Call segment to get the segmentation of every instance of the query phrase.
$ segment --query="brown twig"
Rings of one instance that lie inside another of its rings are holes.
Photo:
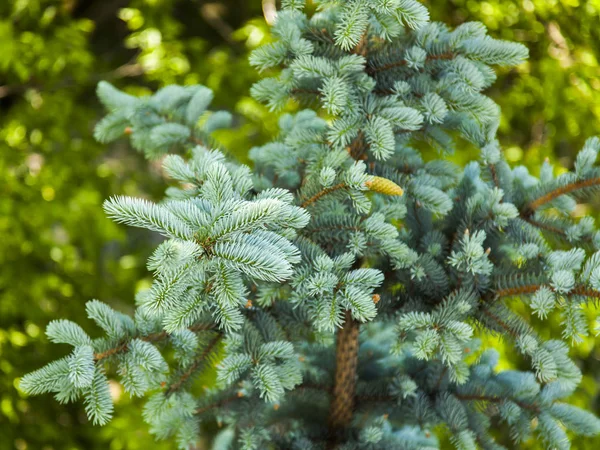
[[[529,216],[522,215],[521,218],[530,224],[538,228],[558,234],[562,236],[566,237],[566,232],[557,227],[554,227],[550,225],[542,223],[533,219]]]
[[[460,400],[467,401],[479,401],[499,403],[508,400],[505,398],[503,398],[478,394],[460,394],[454,393],[453,395]],[[519,406],[524,409],[533,410],[531,411],[539,412],[539,408],[534,405],[527,404],[515,399],[508,399]]]
[[[348,186],[343,182],[328,188],[324,189],[302,203],[301,206],[304,208],[314,203],[324,196],[330,193],[342,189],[344,189]]]
[[[312,233],[319,233],[324,232],[345,230],[354,231],[360,231],[361,229],[360,227],[356,226],[349,226],[337,225],[339,226],[318,227],[314,228],[310,228],[306,230]]]
[[[236,394],[236,395],[228,397],[219,401],[197,409],[193,413],[197,415],[202,414],[212,409],[223,406],[236,400],[243,398]]]
[[[320,91],[315,89],[310,89],[296,88],[289,91],[293,94],[299,94],[316,95],[320,95],[321,93]]]
[[[100,361],[114,355],[122,352],[127,351],[130,341],[128,341],[120,344],[103,352],[97,353],[94,354],[94,361]],[[137,337],[139,339],[148,342],[155,342],[166,338],[170,335],[165,331],[160,331],[162,332],[152,333],[146,336]],[[193,332],[209,330],[214,328],[214,324],[210,324],[200,323],[202,324],[196,324],[188,329]]]
[[[445,375],[446,375],[448,368],[449,367],[445,366],[444,367],[440,374],[436,383],[436,389],[439,389],[443,380]]]
[[[523,294],[531,294],[536,292],[542,286],[539,284],[531,284],[529,285],[519,286],[507,288],[496,291],[496,295],[499,297],[513,296]],[[600,299],[600,292],[582,285],[580,285],[571,290],[568,294],[575,295],[579,295],[594,298]],[[554,290],[551,286],[550,290]]]
[[[355,54],[360,55],[364,57],[366,57],[368,52],[368,28],[367,28],[361,37],[361,38],[355,47],[352,51]]]
[[[555,189],[540,197],[532,201],[526,205],[522,212],[522,216],[528,217],[532,215],[538,208],[555,199],[560,196],[573,192],[577,190],[598,185],[600,185],[600,177],[597,177],[586,180],[584,180],[568,184]]]
[[[127,350],[128,346],[128,342],[122,344],[118,346],[107,350],[103,352],[97,353],[94,354],[94,360],[96,361],[100,361],[115,354],[120,353]]]
[[[496,291],[496,296],[501,297],[512,296],[522,294],[531,294],[537,291],[540,287],[540,285],[527,285],[523,286],[510,287]]]
[[[485,308],[481,310],[483,314],[490,318],[492,320],[497,324],[515,339],[517,339],[519,336],[512,328],[498,317],[489,311],[490,310]]]
[[[496,167],[494,164],[490,164],[489,167],[494,185],[498,188],[500,188],[499,180],[498,177]]]
[[[376,67],[368,67],[366,70],[368,74],[374,74],[380,72],[389,70],[406,65],[407,61],[405,59],[386,64]],[[453,59],[455,55],[451,52],[447,52],[439,55],[431,55],[427,57],[426,61],[439,60],[446,60]]]
[[[364,153],[366,149],[365,137],[362,130],[358,132],[356,137],[350,144],[346,149],[349,155],[355,160],[366,159]]]
[[[222,338],[222,334],[220,332],[212,339],[203,351],[194,361],[186,371],[181,375],[177,381],[170,385],[166,392],[166,395],[169,395],[181,388],[181,387],[199,367],[203,363],[205,362],[207,357]]]

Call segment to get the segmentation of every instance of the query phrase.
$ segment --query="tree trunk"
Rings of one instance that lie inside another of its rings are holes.
[[[354,404],[357,364],[359,343],[358,339],[359,333],[359,323],[353,320],[349,311],[346,311],[344,327],[338,331],[336,350],[336,367],[332,401],[330,406],[329,425],[332,435],[335,435],[349,424],[352,418]]]

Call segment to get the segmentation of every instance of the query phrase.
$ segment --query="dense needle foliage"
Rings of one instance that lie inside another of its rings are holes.
[[[131,311],[137,286],[148,282],[145,260],[160,239],[143,230],[118,226],[104,215],[102,201],[114,193],[161,197],[165,184],[158,167],[148,167],[142,155],[131,152],[125,140],[108,146],[95,142],[92,129],[104,112],[94,93],[98,80],[107,79],[130,92],[147,93],[169,83],[195,83],[201,81],[215,91],[215,104],[248,118],[242,126],[224,136],[229,148],[245,150],[245,146],[268,139],[277,121],[265,119],[267,109],[248,98],[248,87],[258,76],[246,61],[248,51],[269,38],[265,22],[255,19],[261,12],[260,1],[239,9],[234,1],[222,1],[217,8],[229,23],[231,36],[226,40],[205,20],[201,9],[183,0],[134,0],[126,3],[100,0],[9,0],[0,2],[0,47],[4,50],[0,72],[0,234],[11,237],[0,241],[0,450],[11,449],[114,449],[170,448],[168,443],[157,444],[144,427],[138,412],[141,403],[124,395],[115,395],[120,417],[105,428],[92,427],[78,405],[62,405],[48,398],[27,396],[17,389],[19,376],[40,366],[40,360],[61,357],[64,349],[49,343],[42,330],[55,317],[66,317],[85,324],[85,299],[95,296],[122,310]],[[134,427],[139,433],[123,433]],[[87,323],[86,329],[93,332],[93,325]]]
[[[73,345],[72,354],[22,378],[21,389],[32,394],[52,392],[61,403],[81,398],[93,423],[106,424],[113,411],[107,376],[114,369],[127,393],[149,397],[143,415],[158,438],[174,437],[181,449],[195,445],[204,427],[216,422],[224,429],[212,441],[213,448],[438,448],[434,429],[444,428],[459,449],[517,447],[534,435],[549,448],[570,448],[566,430],[588,437],[600,433],[599,419],[564,402],[582,379],[562,340],[542,338],[504,302],[515,295],[542,319],[558,308],[562,315],[564,341],[576,341],[590,331],[581,307],[600,296],[600,240],[592,218],[573,219],[569,213],[600,185],[600,170],[595,166],[600,140],[591,137],[578,155],[574,171],[557,176],[546,163],[539,178],[506,163],[495,135],[499,124],[499,107],[481,92],[496,81],[492,66],[515,66],[527,58],[525,46],[490,38],[480,23],[468,22],[454,29],[431,21],[423,5],[413,0],[355,0],[351,2],[321,2],[316,14],[304,15],[302,1],[286,1],[272,31],[278,40],[255,51],[249,61],[260,70],[283,69],[254,85],[252,95],[277,111],[292,98],[323,110],[328,121],[309,110],[281,117],[279,138],[250,152],[255,170],[235,163],[216,147],[212,132],[230,126],[231,116],[223,111],[207,112],[213,93],[204,86],[168,86],[150,97],[134,97],[101,82],[97,94],[110,113],[97,125],[95,137],[105,143],[129,134],[133,146],[151,158],[163,157],[164,170],[175,182],[161,204],[123,196],[105,201],[105,212],[116,221],[158,232],[167,238],[147,261],[155,282],[137,295],[135,317],[127,316],[94,299],[87,303],[87,313],[106,334],[93,340],[76,323],[57,319],[46,330],[50,341]],[[476,328],[505,335],[529,363],[531,371],[496,371],[497,352],[478,345]],[[481,158],[459,169],[446,158],[467,142],[480,150]],[[214,367],[218,384],[208,389],[193,382]],[[425,162],[419,151],[429,146],[441,155]],[[509,440],[493,430],[506,426]]]

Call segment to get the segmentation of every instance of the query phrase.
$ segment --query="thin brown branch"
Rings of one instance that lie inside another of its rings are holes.
[[[522,216],[531,216],[536,210],[542,206],[563,195],[582,189],[598,185],[600,185],[600,177],[592,178],[591,179],[583,180],[565,185],[555,189],[527,204],[523,210]]]
[[[489,167],[491,173],[493,184],[494,182],[495,187],[500,188],[498,176],[495,164],[490,164]]]
[[[331,44],[335,44],[335,41],[333,37],[332,38],[326,28],[317,29],[315,28],[309,28],[307,32],[311,33],[314,38],[314,39],[324,41]]]
[[[362,406],[365,404],[374,403],[390,402],[398,404],[398,397],[390,395],[360,395],[355,397],[357,405]]]
[[[113,355],[126,351],[128,347],[128,342],[127,342],[120,345],[102,352],[94,354],[94,360],[96,361],[100,361]]]
[[[289,91],[293,94],[297,94],[316,95],[320,95],[321,93],[319,90],[311,89],[296,88]]]
[[[496,295],[499,297],[513,296],[517,295],[530,294],[534,293],[541,288],[541,284],[529,284],[531,285],[517,286],[503,289],[496,291]],[[600,299],[600,292],[582,285],[578,285],[567,294],[574,295],[579,295],[587,297]],[[554,290],[551,286],[550,289]]]
[[[339,231],[344,230],[355,231],[359,231],[362,229],[359,227],[355,226],[351,226],[336,225],[336,226],[321,227],[311,228],[306,230],[312,233],[318,233],[332,231]]]
[[[338,184],[322,190],[310,198],[304,201],[301,205],[304,208],[314,203],[320,199],[324,196],[330,193],[342,189],[344,189],[348,186],[343,182]]]
[[[482,313],[488,317],[497,324],[515,339],[517,339],[519,336],[511,327],[498,317],[490,311],[488,310],[490,309],[482,308]]]
[[[316,390],[329,394],[333,393],[332,392],[332,387],[328,386],[323,386],[316,384],[308,383],[304,383],[295,387],[290,393],[298,392],[302,390]]]
[[[205,144],[202,140],[196,137],[190,137],[189,140],[193,143],[200,146],[204,146]]]
[[[68,77],[53,84],[45,85],[41,82],[33,80],[28,81],[21,84],[7,85],[0,86],[0,99],[15,94],[20,94],[30,89],[52,92],[62,89],[68,88],[76,84],[74,80]],[[127,63],[110,72],[102,73],[95,76],[90,76],[86,81],[87,85],[103,80],[111,80],[129,77],[136,77],[144,74],[144,67],[136,63]]]
[[[97,353],[94,354],[94,360],[99,361],[119,353],[127,351],[129,344],[129,340],[118,345],[103,352]],[[162,332],[152,333],[145,336],[138,337],[138,339],[148,342],[154,342],[159,341],[168,337],[168,333],[165,331],[160,331]],[[193,332],[203,331],[208,330],[214,328],[214,324],[210,323],[200,323],[190,327],[189,330]]]
[[[236,395],[231,396],[203,407],[196,409],[193,413],[197,415],[202,414],[215,408],[221,407],[234,401],[242,398],[244,398],[240,396],[236,394]]]
[[[355,160],[362,160],[366,159],[365,150],[366,152],[367,147],[364,134],[362,130],[358,132],[356,137],[350,144],[346,149],[349,155]]]
[[[529,216],[522,215],[521,218],[530,224],[538,228],[558,234],[564,237],[566,237],[566,232],[561,229],[560,228],[551,226],[551,225],[540,222],[533,219]]]
[[[140,76],[144,74],[144,70],[143,66],[137,63],[131,63],[129,64],[125,64],[119,67],[112,72],[108,74],[108,76],[114,78],[135,77]]]
[[[480,394],[462,394],[454,393],[453,395],[460,400],[467,401],[478,401],[498,403],[508,400],[505,398],[492,396],[488,396]],[[534,405],[528,404],[515,399],[509,399],[514,403],[521,407],[521,408],[530,410],[535,412],[539,412],[539,408]]]
[[[215,346],[219,343],[222,338],[222,334],[220,332],[212,339],[203,351],[194,361],[186,371],[181,375],[177,381],[170,385],[165,394],[168,395],[180,389],[181,387],[201,365],[205,362],[207,357],[213,350]]]
[[[464,394],[452,393],[456,398],[463,401],[478,401],[498,403],[506,400],[506,398],[491,396],[480,394]],[[362,403],[383,402],[396,402],[398,401],[397,397],[389,395],[382,395],[380,396],[375,395],[371,396],[358,396],[356,400]],[[540,410],[534,405],[528,404],[515,399],[509,399],[522,408],[537,412]]]
[[[527,285],[523,286],[519,286],[511,287],[503,289],[496,291],[496,295],[499,297],[503,297],[519,295],[524,294],[531,294],[536,292],[540,287],[540,285]]]
[[[439,389],[443,380],[445,375],[446,375],[448,368],[447,366],[444,366],[443,370],[442,370],[438,379],[436,383],[436,389]]]
[[[530,216],[522,214],[521,219],[535,227],[545,231],[551,232],[564,239],[568,238],[566,231],[558,227],[547,224],[534,219]],[[589,235],[584,235],[578,240],[581,242],[585,242],[591,245],[592,237]]]
[[[367,68],[367,73],[372,75],[380,72],[390,70],[396,68],[401,67],[407,64],[407,61],[405,59],[393,62],[376,67],[371,67],[373,66]],[[432,55],[428,56],[426,61],[439,60],[449,60],[455,57],[454,53],[448,52],[438,55]]]
[[[222,17],[226,11],[224,6],[215,2],[202,4],[200,7],[200,14],[207,24],[211,26],[224,40],[230,44],[234,44],[236,43],[232,36],[234,32],[234,30]]]
[[[366,58],[367,57],[368,49],[368,27],[367,27],[360,40],[355,47],[352,52],[355,54],[360,55]]]
[[[570,292],[574,294],[592,298],[600,299],[600,292],[585,286],[578,286],[573,290]]]

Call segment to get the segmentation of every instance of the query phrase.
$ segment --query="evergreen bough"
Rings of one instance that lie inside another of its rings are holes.
[[[480,23],[466,23],[454,29],[429,21],[427,9],[414,0],[319,1],[316,13],[306,16],[302,0],[286,0],[272,30],[278,40],[253,52],[251,64],[274,75],[254,85],[251,94],[277,111],[292,98],[323,108],[321,116],[311,109],[281,116],[279,139],[250,151],[253,169],[235,163],[216,147],[211,132],[231,125],[231,116],[224,111],[208,112],[213,93],[204,86],[170,86],[149,97],[136,98],[101,82],[97,94],[110,113],[97,126],[95,136],[104,143],[129,134],[133,146],[152,158],[163,157],[164,172],[176,182],[159,205],[137,198],[117,197],[105,201],[106,213],[119,222],[155,231],[166,237],[147,262],[155,280],[149,289],[139,293],[133,319],[94,299],[87,304],[88,315],[106,334],[93,340],[76,323],[58,319],[47,326],[48,339],[73,346],[72,354],[22,378],[20,388],[31,395],[53,392],[60,403],[83,399],[89,420],[104,425],[114,412],[106,373],[117,375],[128,394],[149,397],[143,415],[158,439],[175,438],[180,449],[190,449],[215,421],[221,428],[211,441],[214,449],[436,449],[439,443],[432,431],[446,430],[457,449],[500,449],[509,444],[496,430],[505,426],[515,447],[534,436],[550,449],[570,449],[567,431],[589,437],[600,433],[600,422],[594,415],[564,402],[581,380],[580,369],[569,359],[567,343],[589,333],[583,306],[600,298],[600,235],[591,216],[575,219],[571,211],[600,187],[599,138],[589,139],[577,158],[574,171],[555,176],[549,163],[544,165],[539,178],[507,164],[495,136],[499,121],[499,107],[481,92],[496,80],[491,65],[514,66],[527,59],[527,50],[522,45],[492,39]],[[497,370],[498,352],[478,345],[476,328],[505,336],[531,365],[529,372]],[[542,319],[557,309],[562,314],[563,340],[545,340],[505,303],[516,297]],[[480,149],[481,157],[461,170],[444,157],[466,141]],[[217,382],[210,389],[193,382],[216,368]],[[425,162],[418,149],[433,146],[442,156]]]

